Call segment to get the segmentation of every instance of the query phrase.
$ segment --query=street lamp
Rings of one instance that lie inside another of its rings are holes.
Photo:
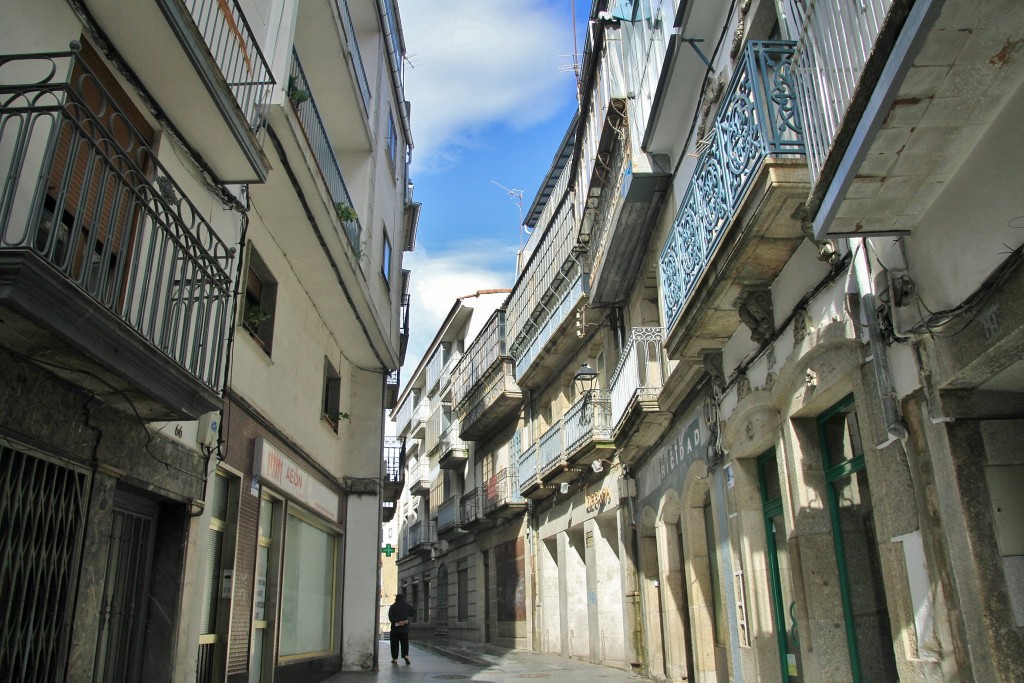
[[[593,369],[585,362],[574,375],[574,380],[579,393],[587,397],[590,391],[594,389],[598,380],[598,375],[597,371]]]

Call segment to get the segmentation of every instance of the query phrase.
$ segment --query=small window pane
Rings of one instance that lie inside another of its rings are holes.
[[[293,515],[288,515],[286,532],[284,571],[281,599],[281,625],[279,651],[282,656],[326,651],[331,649],[334,594],[334,581],[335,537]]]
[[[828,467],[831,468],[853,459],[863,454],[859,432],[859,426],[854,404],[850,404],[822,422],[822,431],[826,453]]]

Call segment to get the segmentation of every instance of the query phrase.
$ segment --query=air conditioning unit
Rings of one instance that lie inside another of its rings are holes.
[[[219,440],[220,420],[220,415],[219,411],[212,411],[201,416],[198,423],[196,440],[199,445],[209,448],[213,448],[217,445]]]

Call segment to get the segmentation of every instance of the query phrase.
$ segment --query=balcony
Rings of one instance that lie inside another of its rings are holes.
[[[586,284],[583,274],[578,274],[565,291],[559,296],[552,296],[551,309],[541,305],[537,310],[540,315],[532,326],[512,350],[519,387],[528,388],[539,386],[551,373],[550,368],[543,368],[542,359],[552,357],[548,365],[558,365],[554,360],[580,344],[581,340],[569,332],[569,328],[574,324],[575,315],[584,301]]]
[[[408,287],[409,271],[405,270],[403,273],[403,280],[402,282],[403,292],[400,305],[399,318],[399,360],[402,365],[405,362],[410,333],[410,294],[408,294]]]
[[[445,539],[454,537],[465,533],[465,530],[461,528],[461,503],[459,497],[453,495],[448,498],[438,507],[437,526],[438,537]]]
[[[394,501],[382,501],[382,523],[388,523],[394,518],[397,511],[397,503]]]
[[[507,353],[505,338],[505,311],[499,308],[490,318],[453,371],[453,395],[464,438],[470,440],[479,440],[486,437],[494,426],[505,421],[519,410],[522,394],[514,379],[512,359]]]
[[[4,345],[28,357],[45,351],[45,368],[126,410],[135,411],[144,419],[192,419],[219,407],[227,349],[227,328],[231,325],[234,255],[159,161],[148,141],[137,131],[78,53],[0,56],[0,166],[7,181],[0,200],[0,303],[6,310],[0,336]],[[25,78],[20,84],[9,84],[17,75]]]
[[[562,428],[562,421],[558,420],[542,435],[538,443],[538,465],[542,480],[546,481],[550,473],[563,469],[566,465]]]
[[[611,419],[611,402],[609,393],[605,390],[594,389],[586,393],[568,410],[563,418],[564,439],[567,462],[571,465],[589,465],[592,461],[602,457],[607,458],[609,453],[614,452],[615,445],[612,438]]]
[[[519,456],[516,460],[519,477],[519,489],[521,496],[530,497],[539,492],[541,483],[540,478],[537,444],[533,444],[524,451]]]
[[[469,452],[468,444],[460,438],[460,424],[456,419],[446,428],[441,437],[439,465],[442,469],[462,469],[468,460]]]
[[[361,248],[361,224],[354,212],[355,205],[346,185],[330,138],[297,51],[293,49],[288,88],[289,101],[296,115],[327,191],[334,217],[341,226],[352,250],[357,253]]]
[[[665,378],[668,374],[667,360],[662,351],[664,333],[662,328],[645,327],[632,330],[611,380],[610,399],[610,421],[612,432],[620,446],[620,459],[627,461],[644,447],[653,445],[668,425],[670,414],[661,411],[658,400]]]
[[[399,406],[397,415],[395,417],[396,430],[399,436],[410,436],[421,427],[428,413],[424,414],[424,410],[429,411],[429,401],[419,401],[417,395],[417,390],[413,390],[406,397],[404,402]]]
[[[405,440],[393,437],[385,437],[383,454],[384,464],[384,474],[382,492],[382,500],[386,502],[394,502],[398,500],[405,482],[404,477],[405,445]]]
[[[721,348],[740,323],[736,291],[748,283],[772,283],[804,238],[798,216],[799,206],[806,200],[808,189],[801,124],[796,106],[790,59],[793,44],[778,42],[750,42],[725,93],[705,149],[701,153],[660,257],[659,269],[663,319],[668,327],[667,347],[671,356],[699,364],[702,348]]]
[[[421,520],[414,523],[409,527],[408,540],[408,552],[412,554],[427,555],[431,552],[437,542],[437,533],[436,524],[432,521],[423,521]]]
[[[477,486],[462,496],[460,500],[460,510],[461,524],[462,528],[469,530],[476,529],[481,529],[490,526],[491,522],[484,515],[483,509],[484,501],[484,488]]]
[[[450,407],[446,404],[439,403],[435,406],[426,423],[424,449],[429,458],[440,452],[441,444],[441,438],[448,428],[451,422],[450,415]]]
[[[526,509],[526,502],[520,492],[519,477],[517,467],[513,466],[499,470],[497,474],[488,479],[483,490],[483,513],[489,517],[499,519],[513,516],[520,513]]]
[[[461,357],[459,353],[453,352],[446,346],[438,346],[426,367],[426,384],[428,393],[432,395],[445,388],[450,381],[452,370]]]
[[[409,472],[409,490],[412,495],[428,495],[430,490],[429,466],[429,462],[426,458],[422,458],[411,466]]]
[[[90,14],[167,117],[206,163],[220,182],[261,182],[267,179],[269,163],[262,150],[262,132],[275,82],[268,64],[237,0],[159,0],[141,3],[125,3],[120,0],[87,0],[85,4]]]

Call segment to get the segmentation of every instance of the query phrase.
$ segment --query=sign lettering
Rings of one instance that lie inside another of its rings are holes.
[[[331,521],[338,522],[339,496],[324,485],[270,444],[263,438],[256,440],[254,469],[262,482],[273,486],[309,507]]]

